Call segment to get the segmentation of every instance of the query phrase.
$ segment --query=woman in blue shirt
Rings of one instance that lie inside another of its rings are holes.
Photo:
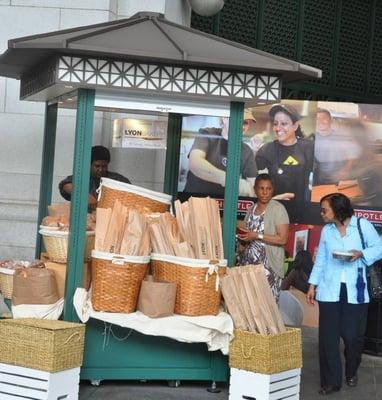
[[[357,370],[360,364],[367,317],[367,310],[369,299],[366,283],[366,267],[382,257],[382,241],[372,224],[363,218],[359,223],[365,240],[365,249],[362,249],[362,244],[357,225],[357,221],[349,199],[344,194],[334,193],[323,197],[320,202],[322,218],[327,225],[323,228],[316,258],[309,280],[310,287],[306,296],[308,303],[314,304],[314,297],[319,303],[319,352],[321,387],[319,393],[323,395],[329,394],[340,390],[342,383],[342,367],[339,346],[341,336],[345,346],[345,373],[346,383],[350,386],[356,386],[358,381]],[[336,258],[338,252],[350,253],[347,260]]]

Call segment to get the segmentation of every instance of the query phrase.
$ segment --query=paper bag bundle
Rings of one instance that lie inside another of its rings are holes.
[[[176,294],[176,283],[171,282],[155,281],[152,275],[148,275],[143,281],[141,287],[138,300],[137,310],[152,318],[163,317],[173,315],[175,306]]]
[[[123,206],[117,199],[112,208],[105,209],[101,208],[97,208],[96,215],[97,222],[95,240],[95,250],[104,252],[135,256],[141,256],[148,255],[151,250],[148,228],[145,216]]]
[[[59,299],[55,276],[53,272],[44,268],[26,268],[16,270],[13,279],[13,284],[12,305],[29,304],[55,304]]]
[[[192,197],[187,201],[181,204],[178,199],[175,203],[176,219],[168,213],[163,214],[156,220],[150,224],[150,236],[154,252],[161,254],[172,255],[189,258],[206,259],[223,259],[224,257],[220,216],[218,203],[209,197],[205,198],[198,198]]]
[[[179,230],[176,218],[167,212],[163,214],[160,214],[155,218],[149,216],[148,220],[151,244],[154,253],[179,256],[181,257],[194,258],[194,253],[190,244],[182,240],[182,236]]]
[[[228,269],[228,275],[221,278],[221,287],[223,296],[228,310],[234,322],[235,328],[246,331],[256,332],[265,335],[281,333],[286,331],[285,326],[282,320],[279,310],[268,283],[263,265],[248,265]]]

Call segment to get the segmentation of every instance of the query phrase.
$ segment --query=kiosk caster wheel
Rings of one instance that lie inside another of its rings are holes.
[[[179,387],[181,383],[180,380],[168,380],[167,383],[168,383],[168,387],[177,388]]]
[[[101,380],[90,380],[90,384],[93,386],[97,387],[100,386]]]
[[[215,381],[212,381],[211,385],[212,386],[206,389],[209,393],[220,393],[221,391],[222,390],[218,389]]]

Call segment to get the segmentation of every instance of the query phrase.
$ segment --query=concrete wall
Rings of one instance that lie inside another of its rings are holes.
[[[44,103],[19,102],[19,82],[15,80],[0,78],[0,138],[1,142],[0,165],[0,259],[11,257],[28,259],[33,258],[36,231],[44,117]],[[189,23],[191,11],[184,0],[0,0],[0,53],[6,51],[8,39],[107,21],[131,16],[140,11],[164,12],[168,18],[179,23]],[[163,186],[163,174],[159,173],[164,163],[164,151],[152,153],[153,157],[145,157],[139,152],[129,152],[128,157],[119,151],[112,167],[122,164],[130,172],[126,174],[133,182],[158,190]],[[72,158],[74,143],[75,111],[71,110],[59,110],[54,177],[53,202],[63,202],[57,191],[57,183],[72,171]],[[95,117],[93,139],[94,144],[107,144],[111,133],[107,129],[110,124],[109,116],[97,112]],[[148,162],[146,168],[142,168],[142,161],[146,158]]]

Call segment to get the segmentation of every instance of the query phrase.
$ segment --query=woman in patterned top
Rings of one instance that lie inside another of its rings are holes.
[[[278,301],[282,279],[284,275],[283,269],[284,255],[284,246],[287,242],[289,225],[289,218],[285,207],[277,201],[272,199],[274,189],[271,177],[267,174],[259,174],[256,179],[254,189],[257,199],[256,204],[249,209],[244,220],[245,229],[238,235],[238,239],[247,243],[245,247],[238,257],[238,265],[246,265],[263,263],[269,283],[276,301]]]

